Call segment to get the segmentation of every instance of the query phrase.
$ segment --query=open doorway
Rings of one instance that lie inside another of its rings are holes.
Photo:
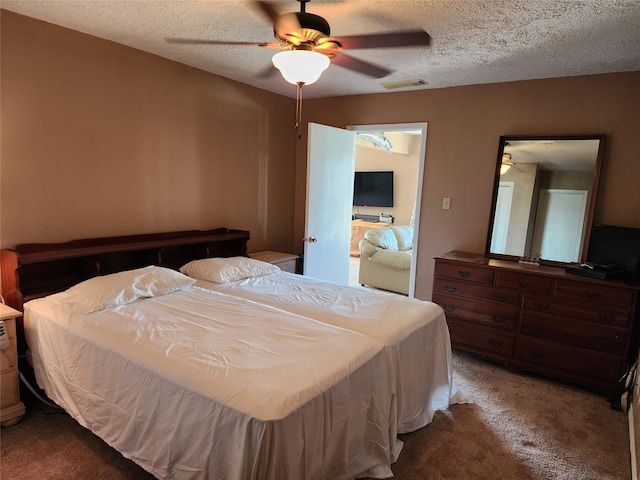
[[[393,206],[366,206],[364,202],[353,206],[353,215],[350,251],[350,284],[360,284],[358,272],[361,259],[358,246],[367,229],[385,226],[402,226],[404,232],[411,232],[412,239],[408,241],[417,246],[420,203],[422,192],[427,126],[426,122],[405,124],[363,125],[351,126],[346,129],[357,131],[355,166],[356,172],[393,172]],[[415,285],[415,268],[417,261],[417,248],[410,248],[410,259],[409,282],[406,294],[413,298]]]

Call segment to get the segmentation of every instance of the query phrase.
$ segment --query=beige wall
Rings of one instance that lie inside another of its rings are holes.
[[[595,214],[595,222],[635,227],[640,227],[640,117],[637,112],[640,101],[640,72],[529,81],[374,95],[305,100],[305,117],[309,121],[342,127],[349,125],[428,122],[428,128],[418,253],[418,270],[416,280],[416,298],[431,299],[434,256],[454,249],[483,253],[485,249],[499,139],[500,135],[542,135],[607,134],[607,140]],[[304,205],[304,148],[300,147],[297,178],[296,205]],[[303,236],[303,211],[296,209],[296,239]],[[442,199],[451,196],[451,210],[441,210]]]
[[[294,100],[269,93],[127,47],[8,12],[2,10],[1,51],[1,247],[12,247],[19,243],[67,241],[71,239],[190,229],[209,229],[223,226],[251,230],[250,251],[269,249],[291,251],[292,238],[295,155]]]

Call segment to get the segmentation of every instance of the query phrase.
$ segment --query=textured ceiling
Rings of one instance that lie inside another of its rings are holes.
[[[640,0],[407,0],[391,1],[369,0],[312,0],[307,6],[307,12],[323,16],[331,24],[331,34],[337,36],[395,31],[420,27],[433,37],[431,47],[349,50],[349,55],[394,70],[386,77],[376,80],[332,64],[316,84],[305,87],[305,98],[389,92],[380,84],[420,78],[428,83],[423,89],[544,78],[640,70]],[[295,96],[295,87],[276,75],[263,79],[257,75],[269,66],[275,50],[254,46],[192,45],[170,44],[165,41],[165,37],[258,42],[274,42],[272,24],[248,1],[126,0],[0,0],[2,8],[126,45],[287,96]],[[299,11],[298,1],[272,1],[279,12]]]

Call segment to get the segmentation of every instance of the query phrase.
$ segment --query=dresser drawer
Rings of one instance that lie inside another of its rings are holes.
[[[517,306],[519,303],[520,297],[519,293],[470,283],[454,279],[442,278],[436,278],[434,288],[436,292],[452,294],[484,300],[507,304]]]
[[[18,371],[11,371],[13,372],[5,373],[0,375],[0,407],[10,406],[16,404],[19,400]]]
[[[10,319],[4,320],[5,330],[5,332],[10,339],[16,337],[16,331],[15,320],[16,319],[12,318]]]
[[[553,297],[541,297],[530,295],[524,295],[522,304],[523,310],[539,313],[556,315],[614,326],[628,327],[630,315],[628,311],[614,309],[608,308],[603,305],[597,305],[585,303],[579,303],[565,302],[557,300]]]
[[[517,289],[526,292],[545,294],[551,293],[553,283],[551,278],[532,275],[528,275],[524,273],[504,271],[498,271],[496,274],[496,285],[501,287]]]
[[[554,295],[583,301],[599,303],[614,307],[619,307],[629,309],[633,301],[633,292],[628,289],[622,289],[614,287],[610,287],[583,282],[557,280]]]
[[[439,262],[436,265],[435,275],[438,276],[446,277],[460,280],[461,279],[472,282],[480,283],[489,285],[493,284],[494,274],[493,270],[469,265],[459,264],[458,265]]]
[[[545,339],[570,345],[592,349],[623,356],[626,344],[626,329],[587,322],[581,322],[555,317],[522,312],[519,333],[530,336]]]
[[[13,371],[17,369],[17,351],[15,327],[15,319],[11,318],[11,319],[4,320],[5,332],[9,340],[9,345],[7,348],[0,350],[0,373],[5,373],[9,371]]]
[[[273,264],[278,267],[285,272],[294,273],[296,272],[296,259],[292,259],[290,260],[279,262],[274,262]]]
[[[595,351],[520,335],[516,340],[515,355],[517,360],[530,365],[587,379],[593,379],[615,385],[620,377],[622,364],[622,357]]]
[[[450,336],[454,350],[456,345],[461,345],[481,349],[485,351],[503,356],[512,356],[514,341],[512,336],[506,334],[492,329],[460,322],[454,319],[447,320],[449,328]]]
[[[432,300],[444,309],[447,318],[452,317],[483,325],[508,331],[515,331],[518,309],[513,307],[471,300],[451,295],[435,294]]]
[[[0,350],[0,373],[4,373],[8,371],[13,371],[17,369],[17,359],[15,339],[10,337],[10,345],[8,348]]]

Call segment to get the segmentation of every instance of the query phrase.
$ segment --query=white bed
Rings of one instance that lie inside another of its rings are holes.
[[[181,271],[198,280],[197,286],[251,300],[289,312],[366,335],[384,345],[389,359],[398,401],[398,432],[404,433],[416,430],[431,422],[435,411],[447,409],[451,403],[464,403],[469,401],[454,385],[449,333],[443,309],[434,303],[422,301],[372,289],[340,285],[281,271],[277,267],[252,259],[236,257],[195,260],[182,267]]]
[[[25,244],[0,251],[3,271],[2,294],[12,307],[25,311],[25,329],[39,385],[80,423],[159,478],[248,480],[387,478],[393,476],[390,466],[399,456],[402,445],[397,439],[399,417],[405,432],[429,423],[435,410],[447,408],[450,403],[467,401],[453,386],[449,336],[442,311],[435,304],[319,282],[303,276],[271,275],[277,267],[261,262],[257,265],[268,273],[250,272],[251,280],[225,278],[224,292],[194,286],[194,281],[182,275],[176,292],[172,281],[133,282],[123,291],[101,283],[113,273],[120,275],[150,265],[159,265],[175,271],[192,261],[213,257],[241,257],[247,260],[248,231],[218,228],[204,231],[197,230],[75,240],[56,244]],[[95,288],[82,293],[87,278]]]
[[[32,354],[37,381],[47,394],[83,425],[158,478],[255,480],[382,478],[392,477],[390,466],[400,453],[401,443],[397,439],[396,397],[385,348],[372,337],[242,298],[191,286],[191,280],[175,271],[169,280],[164,269],[152,267],[93,279],[62,293],[25,303],[25,331]]]

